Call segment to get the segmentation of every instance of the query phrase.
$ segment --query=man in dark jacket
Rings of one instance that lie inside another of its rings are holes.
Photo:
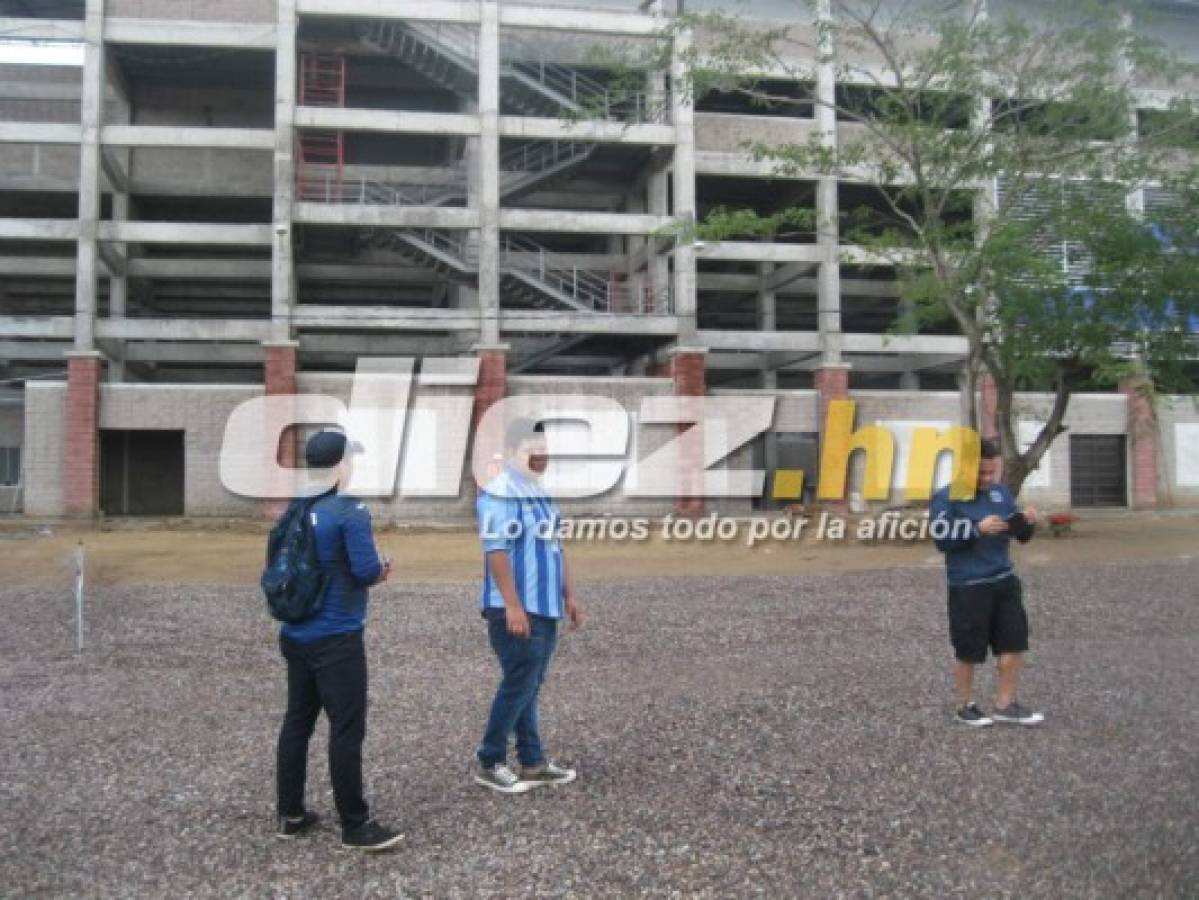
[[[988,726],[996,722],[1036,726],[1044,716],[1021,705],[1016,696],[1024,654],[1028,648],[1028,623],[1022,600],[1022,584],[1014,571],[1009,555],[1010,537],[1026,543],[1031,538],[1038,513],[1030,506],[1019,512],[1010,490],[999,481],[1003,460],[995,441],[983,440],[976,495],[968,500],[950,500],[948,486],[935,493],[930,506],[930,527],[937,547],[945,554],[948,591],[949,632],[955,655],[954,678],[956,721],[973,726]],[[994,711],[989,717],[972,701],[974,667],[985,662],[988,646],[995,656],[998,674]]]
[[[334,486],[315,500],[307,514],[321,568],[331,578],[319,612],[300,623],[281,626],[280,646],[287,665],[288,701],[277,749],[278,836],[289,839],[311,829],[318,817],[303,807],[308,744],[322,708],[329,721],[329,769],[345,847],[374,851],[393,847],[403,836],[373,821],[363,795],[362,754],[367,712],[367,666],[363,639],[369,587],[387,580],[391,561],[379,558],[366,505],[338,490],[350,481],[350,455],[359,448],[338,431],[322,431],[310,437],[304,454],[309,467],[333,469]]]

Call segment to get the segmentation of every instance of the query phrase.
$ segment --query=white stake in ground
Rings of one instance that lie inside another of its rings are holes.
[[[76,570],[75,589],[76,611],[77,652],[81,652],[83,648],[83,615],[85,559],[83,542],[81,540],[77,546],[75,557]]]

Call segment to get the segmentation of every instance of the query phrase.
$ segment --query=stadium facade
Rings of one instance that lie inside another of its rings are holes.
[[[36,62],[0,64],[0,509],[37,516],[154,513],[200,516],[254,514],[262,504],[229,494],[220,483],[216,462],[226,417],[245,398],[300,391],[348,397],[350,376],[361,356],[475,357],[481,365],[475,386],[423,384],[417,395],[470,397],[476,413],[502,396],[588,392],[616,399],[635,416],[645,396],[769,396],[778,398],[774,427],[727,464],[815,471],[821,412],[833,398],[855,399],[859,423],[883,422],[903,441],[915,426],[958,423],[965,340],[950,329],[890,334],[901,307],[892,271],[830,230],[705,245],[663,236],[669,226],[730,203],[767,211],[807,203],[828,223],[842,210],[877,202],[865,186],[818,176],[780,178],[745,154],[744,140],[844,140],[856,127],[810,99],[867,86],[878,61],[834,47],[808,83],[775,81],[771,91],[795,100],[764,110],[728,94],[690,100],[671,89],[670,71],[650,75],[637,95],[613,93],[595,49],[649,41],[672,13],[658,3],[533,4],[468,0],[0,0],[0,36]],[[1199,503],[1199,412],[1192,397],[1153,397],[1131,381],[1115,391],[1074,397],[1063,436],[1025,488],[1029,499],[1047,505],[1159,507]],[[1178,51],[1199,55],[1199,8],[1163,2],[1147,28]],[[473,498],[466,472],[458,501],[395,500],[380,505],[388,519],[467,515]],[[618,492],[578,505],[592,511],[669,512],[673,501],[634,502]],[[1047,395],[1021,396],[1021,431],[1028,434],[1048,407]],[[710,504],[733,513],[772,507],[769,497]],[[1149,82],[1140,91],[1145,110],[1170,102],[1171,93]],[[801,5],[758,3],[754,15],[794,18]],[[669,436],[639,428],[634,451],[642,454]],[[995,0],[996,10],[1036,15],[1035,2]],[[671,63],[677,73],[690,36],[678,35]]]

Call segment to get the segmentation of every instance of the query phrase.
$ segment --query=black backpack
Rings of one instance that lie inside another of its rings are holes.
[[[293,624],[302,622],[317,614],[322,608],[324,594],[331,577],[320,569],[309,514],[317,499],[293,502],[271,531],[268,540],[267,564],[260,581],[270,615],[281,622]]]

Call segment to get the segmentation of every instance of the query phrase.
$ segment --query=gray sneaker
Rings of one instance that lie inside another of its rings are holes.
[[[522,794],[534,788],[534,783],[522,780],[505,764],[501,762],[488,767],[480,763],[475,767],[474,778],[475,782],[494,791],[505,794]]]
[[[1008,724],[1016,724],[1028,726],[1034,726],[1044,722],[1044,715],[1021,705],[1018,701],[1014,700],[1002,709],[997,709],[992,713],[992,717],[996,722]]]
[[[535,786],[542,785],[563,785],[574,781],[578,775],[575,769],[559,767],[549,759],[539,765],[530,767],[521,767],[520,780]]]
[[[971,702],[957,709],[955,716],[955,721],[959,723],[974,727],[982,727],[991,726],[993,723],[993,719],[985,715],[975,702]]]

